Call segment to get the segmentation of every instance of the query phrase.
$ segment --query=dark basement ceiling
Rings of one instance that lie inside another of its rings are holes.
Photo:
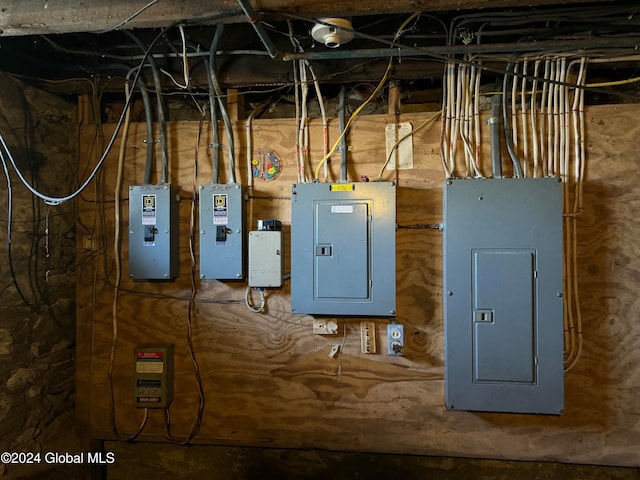
[[[441,79],[445,60],[481,59],[489,82],[500,77],[508,61],[518,55],[549,53],[580,52],[590,56],[634,55],[640,44],[640,7],[637,1],[581,2],[576,1],[436,0],[430,2],[417,0],[377,1],[259,0],[257,16],[278,54],[272,59],[237,2],[230,0],[134,1],[130,0],[36,1],[13,0],[4,2],[0,15],[0,70],[26,77],[37,84],[39,79],[101,78],[107,90],[121,92],[126,72],[140,62],[144,50],[154,43],[150,51],[159,67],[179,81],[183,80],[182,39],[177,25],[183,25],[190,68],[190,91],[208,90],[205,62],[216,29],[224,24],[224,31],[217,49],[216,64],[217,75],[223,87],[264,89],[291,84],[293,80],[293,58],[308,58],[322,85],[378,81],[383,74],[390,54],[397,56],[391,79],[407,82],[427,82],[437,88]],[[313,41],[309,32],[318,16],[352,16],[356,39],[336,49],[330,49]],[[590,66],[590,75],[606,80],[634,76],[638,62]],[[408,26],[399,40],[390,48],[394,33],[410,13],[420,9],[426,11]],[[168,92],[181,90],[168,75],[162,74],[162,89]],[[67,84],[67,93],[78,93],[88,88],[79,81],[76,92]],[[625,89],[630,96],[637,95],[636,84]],[[145,71],[145,82],[152,83],[150,76]],[[120,25],[135,13],[139,14]]]

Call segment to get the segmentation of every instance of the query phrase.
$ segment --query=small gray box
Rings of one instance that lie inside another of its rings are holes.
[[[292,185],[291,264],[291,304],[293,313],[345,315],[394,316],[396,309],[395,286],[395,231],[396,225],[395,204],[396,192],[394,183],[383,182],[333,184],[325,183]]]
[[[199,189],[200,219],[200,275],[201,279],[238,280],[244,279],[245,239],[245,207],[244,188],[239,184],[216,184],[200,185]]]
[[[562,185],[557,178],[529,179],[451,179],[446,181],[443,191],[444,227],[443,253],[444,290],[445,403],[448,409],[527,413],[562,414],[564,406],[563,306],[562,291],[563,240],[562,233]]]
[[[281,231],[260,230],[249,232],[249,276],[248,283],[250,287],[259,288],[277,288],[282,287],[283,277],[283,239]]]
[[[179,194],[177,189],[168,184],[158,185],[129,186],[129,276],[136,280],[167,280],[176,278],[179,273]]]

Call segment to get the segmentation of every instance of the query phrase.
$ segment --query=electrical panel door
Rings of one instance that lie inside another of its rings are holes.
[[[369,297],[369,278],[368,269],[369,247],[369,211],[367,202],[354,201],[342,201],[339,205],[334,202],[315,202],[314,230],[315,238],[314,266],[315,300],[326,299],[365,299]]]
[[[445,402],[448,409],[508,412],[559,414],[563,413],[564,395],[562,268],[563,263],[562,210],[562,185],[558,178],[522,179],[448,179],[443,188],[444,237],[443,242],[445,374]]]
[[[291,251],[291,303],[293,313],[346,315],[395,316],[395,184],[386,182],[337,184],[322,183],[293,185],[292,190]]]
[[[209,184],[199,186],[200,222],[200,275],[201,279],[238,280],[244,279],[245,239],[245,205],[244,190],[240,184]]]
[[[167,280],[177,278],[179,271],[179,228],[178,221],[179,191],[168,184],[129,186],[129,276],[136,280]]]

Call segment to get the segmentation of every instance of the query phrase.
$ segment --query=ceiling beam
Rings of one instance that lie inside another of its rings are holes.
[[[0,35],[4,36],[101,31],[116,27],[147,5],[152,5],[118,28],[140,28],[163,27],[182,21],[193,23],[226,23],[246,21],[238,3],[234,0],[158,0],[154,3],[147,0],[4,0],[0,6]],[[387,0],[345,0],[338,2],[334,0],[251,0],[256,9],[264,15],[275,17],[284,12],[309,17],[389,14],[420,11],[435,11],[484,8],[513,8],[537,5],[591,3],[598,0],[494,0],[395,0],[391,2]]]

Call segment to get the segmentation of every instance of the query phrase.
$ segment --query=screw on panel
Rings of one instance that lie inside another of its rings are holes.
[[[205,279],[206,278],[204,274],[201,274],[200,277],[200,279]]]
[[[237,273],[236,276],[237,278],[241,278],[242,276],[242,274],[241,273]]]
[[[396,313],[396,311],[394,310],[390,310],[390,314],[393,315],[397,314]]]
[[[557,298],[558,296],[559,298],[563,296],[562,292],[558,292],[557,294]]]
[[[448,296],[453,296],[453,292],[452,291],[448,291]]]
[[[167,273],[165,273],[164,276],[164,278],[169,278],[169,274]]]
[[[446,183],[448,185],[452,185],[453,182],[451,180],[447,180]]]
[[[206,231],[205,230],[201,230],[201,233],[200,231],[201,235],[205,235]]]

